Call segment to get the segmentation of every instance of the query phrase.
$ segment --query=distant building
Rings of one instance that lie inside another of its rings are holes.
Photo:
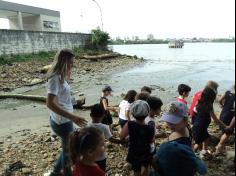
[[[15,30],[40,31],[61,32],[60,12],[46,9],[40,8],[14,3],[4,1],[0,0],[0,18],[5,18],[9,20],[9,23],[10,29]]]

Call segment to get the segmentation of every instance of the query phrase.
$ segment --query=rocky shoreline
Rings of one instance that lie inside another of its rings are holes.
[[[60,143],[58,138],[54,141],[51,140],[49,127],[44,133],[38,134],[40,133],[31,132],[31,130],[26,130],[18,131],[18,135],[24,136],[24,139],[17,141],[12,141],[12,136],[8,136],[4,139],[7,141],[0,141],[0,152],[1,156],[0,161],[0,175],[7,176],[8,174],[14,176],[27,176],[31,175],[36,176],[42,176],[47,170],[51,168],[59,153],[60,149]],[[123,146],[114,144],[107,142],[108,160],[109,171],[110,175],[115,176],[130,176],[131,174],[128,166],[125,161],[127,153],[127,148]],[[230,167],[234,156],[234,147],[230,147],[232,146],[233,138],[231,142],[227,147],[227,151],[224,155],[216,156],[205,158],[205,161],[208,167],[208,172],[207,176],[233,176],[234,172],[233,168]],[[216,132],[216,127],[211,127],[211,134],[213,134],[210,145],[212,150],[217,142],[220,134]],[[161,143],[167,141],[167,138],[163,139],[157,139],[156,142],[157,147],[159,147]],[[114,129],[114,136],[118,136],[119,127]],[[161,131],[166,131],[166,126],[162,124],[161,127]],[[3,147],[6,142],[11,140],[11,144],[6,145]]]
[[[36,85],[44,84],[46,81],[46,74],[43,70],[44,67],[50,64],[54,60],[48,61],[48,59],[44,61],[40,60],[37,61],[35,60],[7,65],[0,65],[0,92],[10,92],[18,88],[25,87],[30,87]],[[74,76],[84,76],[87,74],[93,75],[111,71],[121,67],[132,67],[144,62],[144,60],[135,56],[121,55],[116,53],[117,55],[110,58],[108,57],[105,59],[85,59],[81,56],[75,60],[74,69]]]
[[[17,101],[13,107],[1,109],[2,130],[4,133],[0,135],[0,175],[7,176],[6,171],[9,171],[12,176],[42,176],[44,172],[50,169],[58,154],[60,149],[60,143],[58,138],[56,141],[51,141],[50,134],[50,128],[48,125],[48,118],[46,106],[42,104],[35,104],[31,102],[23,107],[22,103]],[[0,93],[10,92],[14,92],[19,88],[23,89],[19,92],[24,93],[27,89],[32,90],[36,89],[31,85],[36,85],[44,87],[45,79],[46,74],[41,71],[44,66],[49,65],[52,61],[30,61],[8,65],[0,66]],[[117,57],[99,60],[89,59],[84,59],[77,58],[74,65],[73,76],[72,82],[78,83],[79,84],[82,79],[84,85],[88,81],[95,85],[104,85],[103,81],[97,79],[97,75],[103,75],[104,73],[113,73],[117,71],[126,70],[129,68],[141,65],[146,61],[135,56],[120,55]],[[233,176],[234,170],[230,168],[235,152],[235,148],[233,143],[228,143],[226,153],[220,156],[215,156],[205,159],[209,169],[207,176]],[[116,145],[108,143],[108,164],[112,176],[130,176],[131,174],[125,161],[127,150],[124,146]],[[212,134],[211,148],[214,152],[214,147],[218,142],[220,135],[219,131],[216,126],[212,125],[209,133]],[[159,90],[168,97],[169,95],[164,88],[157,86],[152,86],[153,89]],[[84,116],[89,118],[89,111],[79,111],[80,115]],[[156,139],[157,148],[162,143],[168,139]],[[161,123],[161,130],[169,133],[165,125]],[[118,137],[118,130],[120,129],[114,128],[114,135]],[[7,104],[4,100],[2,103]],[[120,96],[116,98],[120,100]]]

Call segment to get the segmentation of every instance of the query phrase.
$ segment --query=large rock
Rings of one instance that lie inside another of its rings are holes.
[[[227,151],[227,159],[230,160],[232,159],[232,161],[235,157],[235,151]]]
[[[29,168],[23,168],[22,171],[23,174],[27,175],[32,173],[32,170]]]
[[[43,66],[45,67],[41,68],[40,72],[43,73],[47,73],[48,71],[52,66],[53,65],[46,65],[48,66]]]

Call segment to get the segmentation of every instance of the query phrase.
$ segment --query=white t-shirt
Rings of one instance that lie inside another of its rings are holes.
[[[89,127],[93,127],[98,129],[102,131],[103,132],[106,139],[109,140],[112,136],[111,132],[108,126],[104,124],[100,123],[93,123],[89,125]],[[97,161],[101,161],[105,159],[106,159],[106,153],[105,153],[100,157],[95,160]]]
[[[126,116],[126,111],[129,111],[131,106],[131,105],[128,101],[124,100],[120,103],[119,108],[120,108],[119,117],[119,118],[123,120],[128,120]]]
[[[69,87],[69,85],[65,80],[63,84],[61,84],[59,75],[55,75],[49,79],[47,85],[47,90],[48,94],[51,94],[57,96],[57,101],[58,105],[66,111],[72,113],[73,111],[73,107],[71,99],[70,85]],[[70,122],[70,120],[62,116],[61,116],[50,110],[49,110],[52,120],[59,125],[64,124],[68,122]]]

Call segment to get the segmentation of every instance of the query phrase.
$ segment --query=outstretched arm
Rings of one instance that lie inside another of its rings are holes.
[[[78,126],[82,127],[86,125],[87,123],[87,121],[85,119],[74,114],[66,111],[59,106],[57,102],[57,96],[56,96],[52,94],[48,94],[47,101],[47,107],[51,110],[57,114],[62,116],[72,121],[78,125]]]
[[[222,95],[219,101],[220,105],[223,107],[224,106],[225,98],[226,95],[224,93],[223,97]]]
[[[109,107],[106,100],[104,98],[102,101],[104,109],[107,111],[117,111],[117,108],[113,107]]]
[[[226,128],[226,125],[219,119],[217,117],[213,111],[211,114],[211,116],[215,123],[219,124],[220,125],[225,128]]]
[[[125,114],[129,122],[130,120],[131,122],[131,118],[130,115],[131,117],[130,111],[125,111]]]

